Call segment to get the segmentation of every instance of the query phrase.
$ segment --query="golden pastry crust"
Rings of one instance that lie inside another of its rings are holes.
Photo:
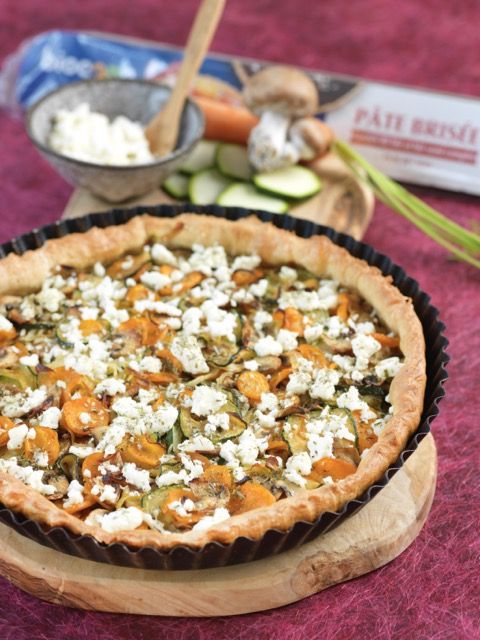
[[[218,218],[187,213],[173,218],[159,218],[147,215],[138,216],[123,225],[92,229],[87,232],[49,241],[39,249],[20,256],[12,254],[0,262],[0,294],[26,294],[39,289],[51,270],[59,264],[85,269],[98,261],[108,263],[128,252],[139,251],[148,241],[161,241],[171,248],[190,248],[194,242],[209,245],[219,243],[232,255],[256,253],[266,262],[275,265],[293,263],[317,274],[335,279],[343,285],[353,288],[375,309],[384,323],[400,337],[400,348],[405,358],[403,366],[393,380],[390,389],[390,399],[394,413],[378,440],[362,459],[356,472],[332,485],[325,485],[317,489],[301,491],[270,506],[237,515],[206,530],[167,534],[151,530],[138,530],[110,533],[97,526],[92,526],[60,509],[35,490],[7,473],[0,473],[0,501],[7,506],[48,527],[63,526],[75,534],[90,534],[103,543],[121,542],[134,547],[149,546],[165,551],[179,544],[199,548],[212,541],[230,543],[240,535],[258,539],[270,528],[286,530],[299,520],[312,521],[325,511],[338,511],[347,502],[357,497],[382,476],[388,467],[395,461],[418,426],[421,417],[426,379],[425,366],[425,344],[421,325],[411,302],[379,270],[356,258],[324,237],[301,238],[292,233],[261,222],[253,216],[233,222]]]

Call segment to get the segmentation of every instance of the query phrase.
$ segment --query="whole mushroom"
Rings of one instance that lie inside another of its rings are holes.
[[[261,119],[259,123],[251,132],[248,143],[249,160],[257,171],[270,171],[294,164],[300,159],[298,147],[287,138],[291,122],[312,115],[318,110],[318,95],[316,86],[306,73],[293,68],[275,65],[264,68],[249,79],[244,89],[243,95],[246,106]]]
[[[300,119],[294,122],[289,129],[288,136],[291,143],[298,151],[300,160],[310,161],[326,153],[329,149],[333,141],[334,137],[332,130],[323,122],[316,118],[310,117]]]

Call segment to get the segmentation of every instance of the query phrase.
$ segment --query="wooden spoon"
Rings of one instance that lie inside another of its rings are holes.
[[[191,88],[194,79],[200,67],[207,52],[225,5],[225,0],[203,0],[197,12],[187,43],[182,64],[173,90],[168,101],[163,108],[150,122],[147,126],[145,132],[152,153],[157,156],[162,156],[168,154],[174,149],[178,136],[180,120],[185,100]]]

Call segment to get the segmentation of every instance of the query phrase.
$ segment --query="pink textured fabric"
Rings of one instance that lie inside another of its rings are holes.
[[[478,452],[480,443],[478,413],[480,350],[480,271],[447,259],[445,253],[404,220],[380,205],[365,239],[402,266],[430,293],[447,325],[452,360],[446,398],[433,429],[439,452],[439,481],[433,508],[426,526],[412,546],[389,565],[370,574],[278,610],[234,618],[184,620],[112,615],[79,611],[41,603],[0,579],[0,638],[55,639],[100,638],[104,640],[157,637],[183,639],[217,638],[294,640],[304,638],[345,640],[356,638],[459,640],[480,638],[479,522],[480,510]],[[257,57],[384,80],[480,95],[480,31],[478,27],[478,3],[473,0],[376,0],[323,2],[275,0],[230,0],[213,47],[214,51]],[[184,43],[196,2],[157,0],[42,0],[0,0],[0,61],[26,37],[50,28],[99,29],[180,44]],[[71,190],[40,158],[29,143],[21,123],[0,115],[0,194],[1,200],[0,241],[57,219]],[[417,190],[427,201],[461,223],[480,222],[479,202],[476,198],[427,190]]]

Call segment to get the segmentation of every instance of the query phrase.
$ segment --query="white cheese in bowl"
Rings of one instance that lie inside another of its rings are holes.
[[[48,143],[52,150],[60,154],[84,161],[104,165],[126,165],[143,164],[153,161],[154,157],[151,153],[142,125],[121,115],[110,121],[106,115],[90,110],[90,104],[82,103],[72,110],[60,109],[55,115]]]

